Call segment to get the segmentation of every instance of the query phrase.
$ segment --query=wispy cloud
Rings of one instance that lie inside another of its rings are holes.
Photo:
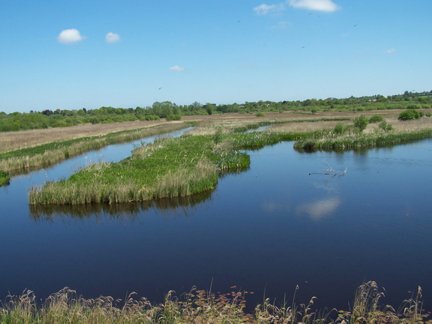
[[[288,3],[290,7],[301,9],[302,9],[325,12],[334,12],[338,10],[339,6],[331,0],[288,0]]]
[[[173,65],[175,66],[171,66],[169,69],[170,71],[178,73],[182,72],[186,69],[184,67],[177,65]]]
[[[384,52],[388,55],[392,55],[396,53],[396,49],[394,48],[390,48],[388,49]]]
[[[58,41],[63,44],[70,44],[79,42],[83,40],[84,40],[85,37],[81,35],[80,31],[76,29],[66,29],[61,31],[57,38]]]
[[[280,21],[275,24],[276,25],[271,26],[271,29],[276,30],[285,30],[289,28],[290,24],[288,21]]]
[[[116,33],[110,32],[108,32],[105,37],[105,40],[106,42],[112,44],[110,43],[115,43],[120,41],[120,35]]]
[[[283,3],[275,4],[269,4],[263,3],[253,8],[254,12],[258,15],[265,15],[273,13],[278,13],[284,10],[284,5]]]

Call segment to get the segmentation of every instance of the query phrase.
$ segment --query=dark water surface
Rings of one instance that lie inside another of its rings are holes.
[[[232,284],[255,293],[253,302],[262,300],[264,294],[281,301],[284,295],[291,296],[298,283],[300,301],[305,301],[315,294],[323,304],[334,307],[347,307],[357,286],[367,280],[375,280],[387,290],[385,302],[398,306],[420,284],[423,288],[427,308],[432,309],[432,140],[388,149],[371,150],[362,154],[350,152],[342,154],[330,153],[301,154],[294,151],[290,142],[251,152],[251,170],[223,177],[214,192],[195,198],[175,202],[164,201],[154,204],[101,207],[94,206],[75,209],[30,209],[27,202],[27,192],[32,186],[69,176],[73,171],[93,161],[116,161],[129,155],[134,144],[116,145],[66,161],[52,168],[13,178],[10,186],[0,189],[0,296],[20,292],[25,288],[33,289],[41,298],[68,285],[76,290],[86,297],[109,295],[121,298],[133,290],[157,302],[168,290],[187,291],[194,285],[207,289],[213,280],[213,289],[226,292]],[[337,176],[311,173],[325,173],[326,168],[336,170]],[[346,176],[339,176],[346,167]]]

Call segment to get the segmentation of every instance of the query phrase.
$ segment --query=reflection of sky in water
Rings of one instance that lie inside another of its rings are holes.
[[[329,216],[335,213],[342,202],[340,191],[341,180],[339,178],[348,176],[346,169],[342,170],[333,169],[326,161],[325,168],[317,172],[309,172],[305,183],[308,194],[304,195],[299,199],[287,196],[280,200],[269,199],[261,204],[261,208],[263,212],[271,214],[276,213],[283,213],[289,215],[307,216],[313,220],[319,220]]]
[[[336,209],[340,206],[342,200],[338,197],[331,197],[324,199],[315,201],[300,205],[297,209],[297,214],[304,215],[304,214],[308,216],[314,220],[319,220],[325,217],[329,216],[334,213]]]

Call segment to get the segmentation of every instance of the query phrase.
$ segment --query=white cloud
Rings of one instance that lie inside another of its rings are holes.
[[[57,40],[61,43],[66,44],[70,44],[82,41],[84,38],[80,33],[80,31],[76,29],[66,29],[62,31],[61,31],[57,38]]]
[[[109,43],[115,43],[120,41],[120,35],[116,33],[110,32],[108,32],[105,37],[106,42]]]
[[[185,68],[178,65],[175,65],[169,68],[169,70],[173,72],[180,73],[178,72],[182,72],[186,69]]]
[[[325,12],[333,12],[339,9],[339,6],[334,3],[333,0],[288,0],[288,3],[291,7],[301,9],[311,10]]]
[[[280,12],[284,10],[284,5],[282,4],[267,4],[263,3],[263,4],[257,6],[253,8],[253,9],[257,15],[266,15],[272,13],[276,13]]]
[[[386,54],[391,55],[395,54],[396,53],[396,49],[394,48],[390,48],[386,50]]]

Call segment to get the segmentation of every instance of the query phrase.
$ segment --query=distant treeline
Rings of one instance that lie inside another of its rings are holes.
[[[27,113],[13,113],[7,114],[0,111],[0,131],[10,131],[56,127],[63,127],[89,123],[93,124],[143,120],[156,120],[163,118],[170,120],[178,120],[187,115],[207,115],[229,113],[257,113],[268,112],[301,111],[315,113],[321,111],[361,111],[381,109],[415,109],[432,108],[432,92],[406,92],[402,95],[386,96],[379,95],[362,97],[353,97],[342,99],[331,98],[323,99],[309,99],[302,101],[285,101],[279,102],[263,101],[215,105],[211,103],[201,104],[196,102],[189,105],[177,105],[169,101],[161,102],[156,102],[150,107],[123,108],[103,107],[96,109],[65,110],[61,109],[37,111],[31,111]]]

